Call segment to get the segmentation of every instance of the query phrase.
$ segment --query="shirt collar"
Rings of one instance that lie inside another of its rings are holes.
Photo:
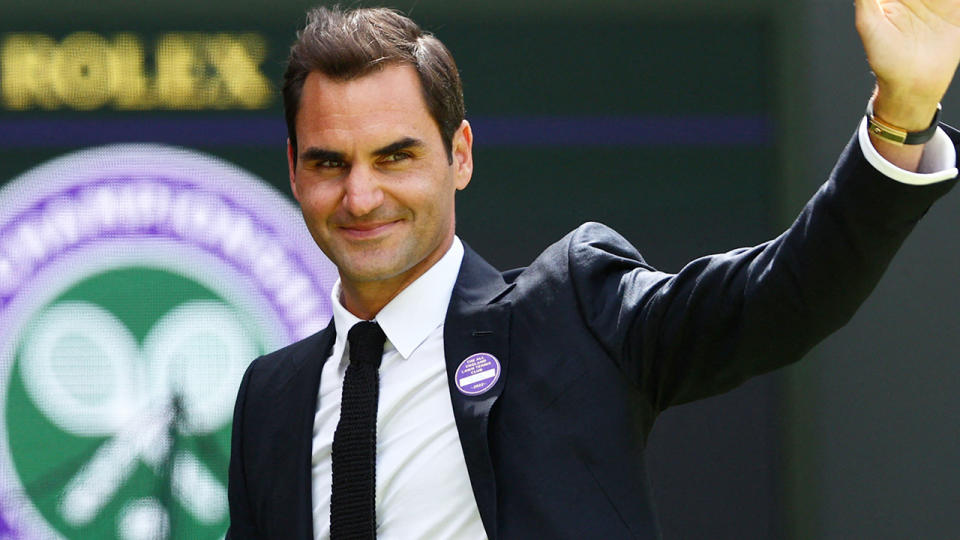
[[[441,259],[391,300],[374,318],[382,328],[388,340],[404,359],[408,358],[433,330],[443,324],[448,306],[464,254],[464,249],[460,240],[455,236],[451,246]],[[347,333],[352,326],[361,320],[343,307],[340,301],[341,282],[338,278],[331,291],[331,302],[336,333],[336,342],[334,348],[334,359],[339,352],[341,356],[346,345]]]

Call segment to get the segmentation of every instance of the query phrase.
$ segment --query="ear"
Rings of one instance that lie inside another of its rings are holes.
[[[296,168],[295,150],[292,146],[289,137],[287,140],[287,151],[288,171],[290,184],[292,193],[295,199],[299,202],[300,198],[297,187],[295,174]]]
[[[451,145],[456,186],[456,190],[462,190],[468,185],[471,179],[473,170],[473,164],[472,149],[473,137],[471,127],[467,120],[463,120],[460,126],[454,134]]]

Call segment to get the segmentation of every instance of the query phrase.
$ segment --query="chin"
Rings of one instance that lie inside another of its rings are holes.
[[[398,266],[395,258],[381,261],[373,261],[369,260],[359,261],[355,259],[346,258],[335,262],[338,267],[345,270],[340,273],[351,281],[358,283],[380,281],[393,278],[403,273],[405,268]]]
[[[368,283],[388,280],[402,274],[401,270],[389,268],[355,269],[350,272],[346,272],[342,274],[353,283]]]

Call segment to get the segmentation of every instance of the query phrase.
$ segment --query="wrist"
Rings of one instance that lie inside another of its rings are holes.
[[[878,84],[873,100],[873,113],[876,118],[890,125],[898,127],[909,132],[923,131],[929,127],[938,110],[939,102],[938,98],[908,93],[896,93]]]

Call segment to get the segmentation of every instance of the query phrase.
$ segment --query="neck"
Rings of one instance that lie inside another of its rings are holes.
[[[354,315],[363,320],[372,320],[388,303],[439,261],[449,250],[453,241],[452,233],[439,247],[418,263],[409,269],[392,277],[378,280],[362,281],[354,281],[340,273],[341,283],[340,301],[344,308]]]

